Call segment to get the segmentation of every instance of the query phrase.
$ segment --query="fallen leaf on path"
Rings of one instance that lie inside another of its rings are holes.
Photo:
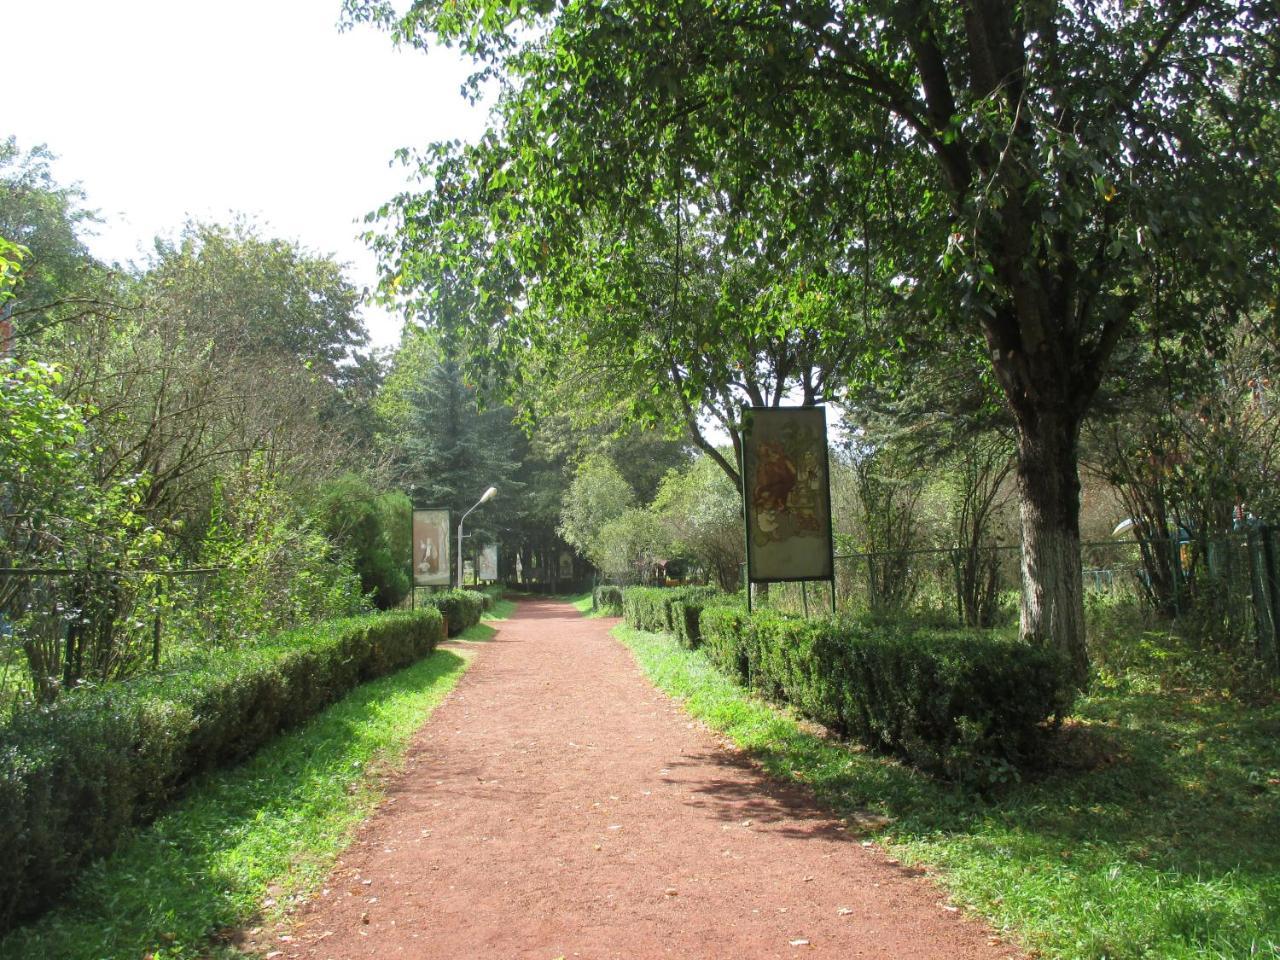
[[[853,914],[854,911],[850,908],[846,907],[839,907],[836,913],[840,916],[847,916]]]
[[[669,897],[673,897],[678,895],[678,891],[674,888],[669,887],[664,890],[664,894]]]

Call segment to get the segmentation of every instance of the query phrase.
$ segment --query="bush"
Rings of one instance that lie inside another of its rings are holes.
[[[330,540],[349,556],[360,578],[362,593],[371,596],[378,609],[393,609],[407,596],[411,587],[410,566],[410,536],[412,506],[407,496],[398,492],[379,492],[366,480],[354,474],[347,474],[329,482],[322,488],[313,507],[315,517]]]
[[[154,817],[177,789],[197,772],[244,758],[281,730],[308,718],[361,682],[406,666],[429,653],[442,638],[442,619],[436,610],[348,618],[283,634],[252,648],[188,658],[169,673],[68,693],[51,706],[17,713],[0,731],[0,805],[6,820],[0,839],[0,930],[45,909],[87,862],[111,851],[128,827]]]
[[[425,603],[439,610],[445,616],[449,636],[454,636],[471,626],[478,623],[484,611],[492,606],[492,600],[485,594],[475,590],[463,589],[451,589],[433,593],[425,597]]]
[[[720,595],[718,588],[707,586],[686,586],[673,588],[653,587],[631,587],[622,591],[623,614],[628,625],[645,631],[674,633],[676,629],[672,606],[677,601],[700,600]]]
[[[744,607],[744,596],[740,594],[718,594],[710,596],[700,596],[692,595],[673,601],[670,605],[674,634],[679,644],[688,649],[695,649],[701,645],[702,639],[700,625],[700,619],[705,609],[712,606]]]
[[[484,611],[491,610],[502,597],[505,591],[505,587],[499,583],[492,583],[479,588],[472,588],[475,592],[479,592],[484,597]]]
[[[1033,755],[1044,720],[1065,714],[1072,702],[1058,656],[1044,649],[977,633],[911,630],[842,618],[805,620],[765,610],[749,615],[744,610],[714,607],[703,610],[699,627],[709,658],[719,667],[770,698],[790,703],[802,714],[874,748],[898,755],[922,768],[962,780],[989,778]]]
[[[600,585],[595,588],[594,597],[594,605],[596,610],[606,615],[613,616],[621,616],[623,612],[623,591],[621,587],[614,585]]]

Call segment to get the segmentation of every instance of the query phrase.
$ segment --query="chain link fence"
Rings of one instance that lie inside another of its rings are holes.
[[[1209,541],[1172,538],[1164,541],[1119,540],[1082,543],[1082,587],[1087,611],[1107,607],[1125,607],[1193,623],[1198,636],[1207,645],[1257,656],[1270,671],[1280,673],[1280,531],[1261,526]],[[944,548],[836,555],[834,585],[822,582],[755,585],[752,604],[799,613],[818,613],[831,610],[909,618],[932,627],[1011,627],[1017,623],[1020,591],[1020,547],[998,546],[971,551]]]

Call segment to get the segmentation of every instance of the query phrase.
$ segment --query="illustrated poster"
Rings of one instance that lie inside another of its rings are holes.
[[[743,414],[743,470],[748,572],[751,582],[769,582],[832,579],[833,559],[825,407],[753,407]]]
[[[442,585],[447,586],[451,583],[450,572],[450,558],[449,511],[441,509],[415,509],[413,513],[412,532],[413,581],[416,586]]]
[[[483,548],[479,560],[479,576],[482,581],[493,582],[498,580],[498,544],[488,544]]]

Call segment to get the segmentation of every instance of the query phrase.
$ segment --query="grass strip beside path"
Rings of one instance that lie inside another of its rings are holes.
[[[569,595],[563,598],[583,615],[588,617],[598,615],[593,610],[593,595],[591,591],[579,594]]]
[[[660,689],[683,700],[686,709],[751,753],[771,774],[808,783],[822,802],[854,823],[885,823],[877,838],[904,861],[941,868],[935,877],[954,898],[1044,956],[1085,960],[1280,958],[1280,705],[1248,706],[1225,698],[1156,691],[1135,679],[1095,693],[1079,704],[1076,731],[1081,756],[1075,769],[1060,768],[1031,782],[1015,782],[985,798],[851,746],[826,739],[721,675],[699,651],[684,651],[672,638],[618,626],[613,633],[632,650],[643,670]]]
[[[482,620],[495,621],[503,621],[509,619],[516,610],[518,605],[513,601],[505,598],[500,598],[494,603],[493,607],[482,615]]]
[[[217,942],[219,932],[280,914],[294,899],[315,892],[357,826],[383,797],[380,775],[402,763],[410,739],[461,676],[467,660],[451,650],[440,650],[411,667],[361,686],[304,725],[278,738],[240,766],[199,777],[181,801],[112,856],[90,867],[78,881],[68,901],[28,927],[18,929],[0,942],[0,959],[45,957],[49,960],[151,960],[240,955],[231,945]],[[461,639],[488,639],[494,629],[476,624]]]

